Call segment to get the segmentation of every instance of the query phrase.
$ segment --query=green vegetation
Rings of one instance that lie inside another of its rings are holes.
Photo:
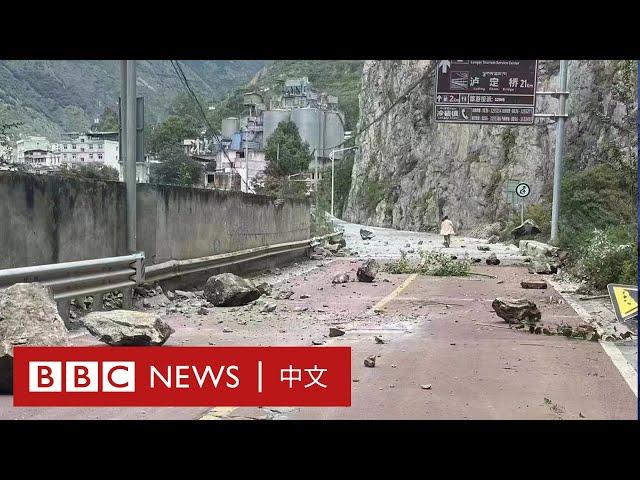
[[[372,180],[365,180],[361,187],[361,196],[364,202],[364,206],[370,213],[374,212],[378,204],[386,198],[388,191],[384,184],[376,178]]]
[[[119,131],[119,116],[117,111],[117,107],[115,108],[106,107],[100,117],[100,121],[92,126],[92,130],[100,132],[111,131]]]
[[[402,250],[400,259],[391,261],[382,266],[382,271],[394,274],[411,274],[416,273],[421,275],[440,276],[467,276],[470,272],[470,262],[466,256],[463,260],[454,259],[450,256],[444,253],[438,252],[430,252],[422,249],[419,251],[420,259],[419,263],[413,263],[406,258],[406,252]]]
[[[147,148],[149,152],[156,154],[170,150],[177,147],[182,148],[183,140],[197,137],[201,128],[202,121],[198,122],[197,119],[189,115],[171,115],[163,122],[151,130],[147,143]]]
[[[303,142],[299,134],[297,126],[291,121],[286,121],[279,124],[267,142],[265,149],[265,157],[269,163],[267,170],[267,175],[277,177],[281,177],[305,171],[307,170],[313,158],[307,143]]]
[[[0,119],[5,116],[10,121],[23,121],[25,126],[19,132],[30,135],[44,135],[54,138],[62,131],[86,130],[91,126],[95,117],[105,106],[117,112],[120,83],[119,76],[119,60],[0,60]],[[265,64],[264,60],[235,61],[231,60],[185,60],[180,63],[193,89],[203,100],[204,109],[220,99],[231,89],[248,82]],[[137,64],[138,82],[138,94],[145,97],[145,122],[150,124],[163,120],[168,116],[171,102],[177,94],[184,94],[184,88],[168,60],[139,60]]]
[[[184,186],[191,186],[201,183],[203,168],[200,163],[189,158],[182,150],[180,146],[175,147],[162,149],[158,154],[158,159],[160,162],[151,166],[150,179],[150,183]]]
[[[116,169],[104,164],[84,164],[79,166],[76,168],[62,168],[58,173],[59,175],[71,178],[75,178],[99,181],[119,181],[119,173]]]

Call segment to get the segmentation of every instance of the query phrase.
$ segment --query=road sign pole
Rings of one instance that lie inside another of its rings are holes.
[[[524,222],[524,204],[525,200],[526,199],[522,198],[521,207],[521,224],[525,223]]]
[[[567,74],[568,64],[567,60],[560,60],[560,80],[559,107],[558,118],[556,128],[556,137],[553,188],[553,196],[551,226],[551,242],[556,243],[558,239],[558,226],[561,196],[562,169],[564,134],[565,114],[567,91]]]

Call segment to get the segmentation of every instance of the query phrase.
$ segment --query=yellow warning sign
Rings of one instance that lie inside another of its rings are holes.
[[[638,291],[637,286],[627,285],[609,284],[608,287],[609,294],[618,319],[620,321],[625,320],[638,314]]]

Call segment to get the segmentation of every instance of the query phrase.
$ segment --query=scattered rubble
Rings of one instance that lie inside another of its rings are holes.
[[[348,273],[340,273],[342,274],[338,274],[333,277],[332,282],[334,284],[340,284],[347,283],[351,280]]]
[[[529,281],[521,281],[521,287],[525,289],[547,289],[547,285],[546,281],[542,280],[533,280]]]
[[[500,238],[496,235],[491,235],[487,240],[488,243],[490,244],[494,244],[499,242]]]
[[[368,357],[364,359],[364,365],[365,367],[374,368],[376,363],[376,357],[377,356],[373,355]]]
[[[368,259],[361,265],[359,267],[357,271],[357,275],[358,281],[363,282],[372,282],[377,274],[378,270],[378,266],[377,262],[373,259]]]
[[[92,312],[83,318],[82,323],[92,335],[108,345],[115,346],[154,346],[163,345],[175,330],[155,314],[128,310],[110,310],[112,311]]]
[[[553,258],[558,256],[559,248],[557,247],[540,242],[531,240],[520,240],[519,244],[519,248],[521,255],[525,256],[536,257],[540,257]]]
[[[421,387],[421,388],[425,390],[430,390],[431,388],[431,384],[423,384],[419,386]]]
[[[323,345],[325,343],[324,340],[312,340],[312,344],[315,345]]]
[[[262,313],[268,313],[272,312],[276,310],[277,306],[275,303],[271,303],[265,302],[261,304],[260,303],[259,312]]]
[[[338,328],[332,327],[330,327],[329,332],[329,337],[334,337],[341,336],[345,334],[345,331],[342,330]]]
[[[477,248],[480,251],[490,251],[490,248],[488,246],[484,245],[478,245]]]
[[[541,317],[541,314],[536,305],[536,304],[526,299],[516,299],[502,298],[498,297],[492,302],[492,306],[497,315],[502,318],[508,323],[514,324],[523,323],[533,323],[539,321]]]
[[[374,336],[374,339],[377,344],[385,344],[386,342],[382,337],[378,336]]]
[[[205,285],[204,292],[205,298],[215,306],[238,306],[245,305],[255,300],[261,296],[261,292],[257,289],[251,281],[240,277],[231,273],[223,273],[209,278]]]
[[[13,393],[13,348],[18,345],[33,346],[67,346],[69,339],[67,329],[57,310],[56,304],[49,288],[37,283],[18,283],[0,291],[0,393]]]
[[[177,297],[189,299],[195,298],[195,294],[192,292],[185,291],[179,290],[175,290],[174,292]]]
[[[277,294],[275,298],[279,300],[287,300],[291,298],[294,294],[294,292],[292,291],[286,290],[282,290],[277,293]]]

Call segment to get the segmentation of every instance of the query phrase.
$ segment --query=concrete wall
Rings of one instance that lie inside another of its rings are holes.
[[[53,176],[40,176],[9,172],[0,172],[0,268],[9,268],[113,256],[126,254],[126,205],[124,183],[84,181]],[[310,236],[309,202],[289,200],[277,204],[269,197],[245,194],[240,192],[211,190],[144,184],[138,184],[137,204],[138,210],[137,219],[138,249],[145,252],[147,264],[159,263],[172,259],[185,259],[230,252],[253,247],[306,239]]]

